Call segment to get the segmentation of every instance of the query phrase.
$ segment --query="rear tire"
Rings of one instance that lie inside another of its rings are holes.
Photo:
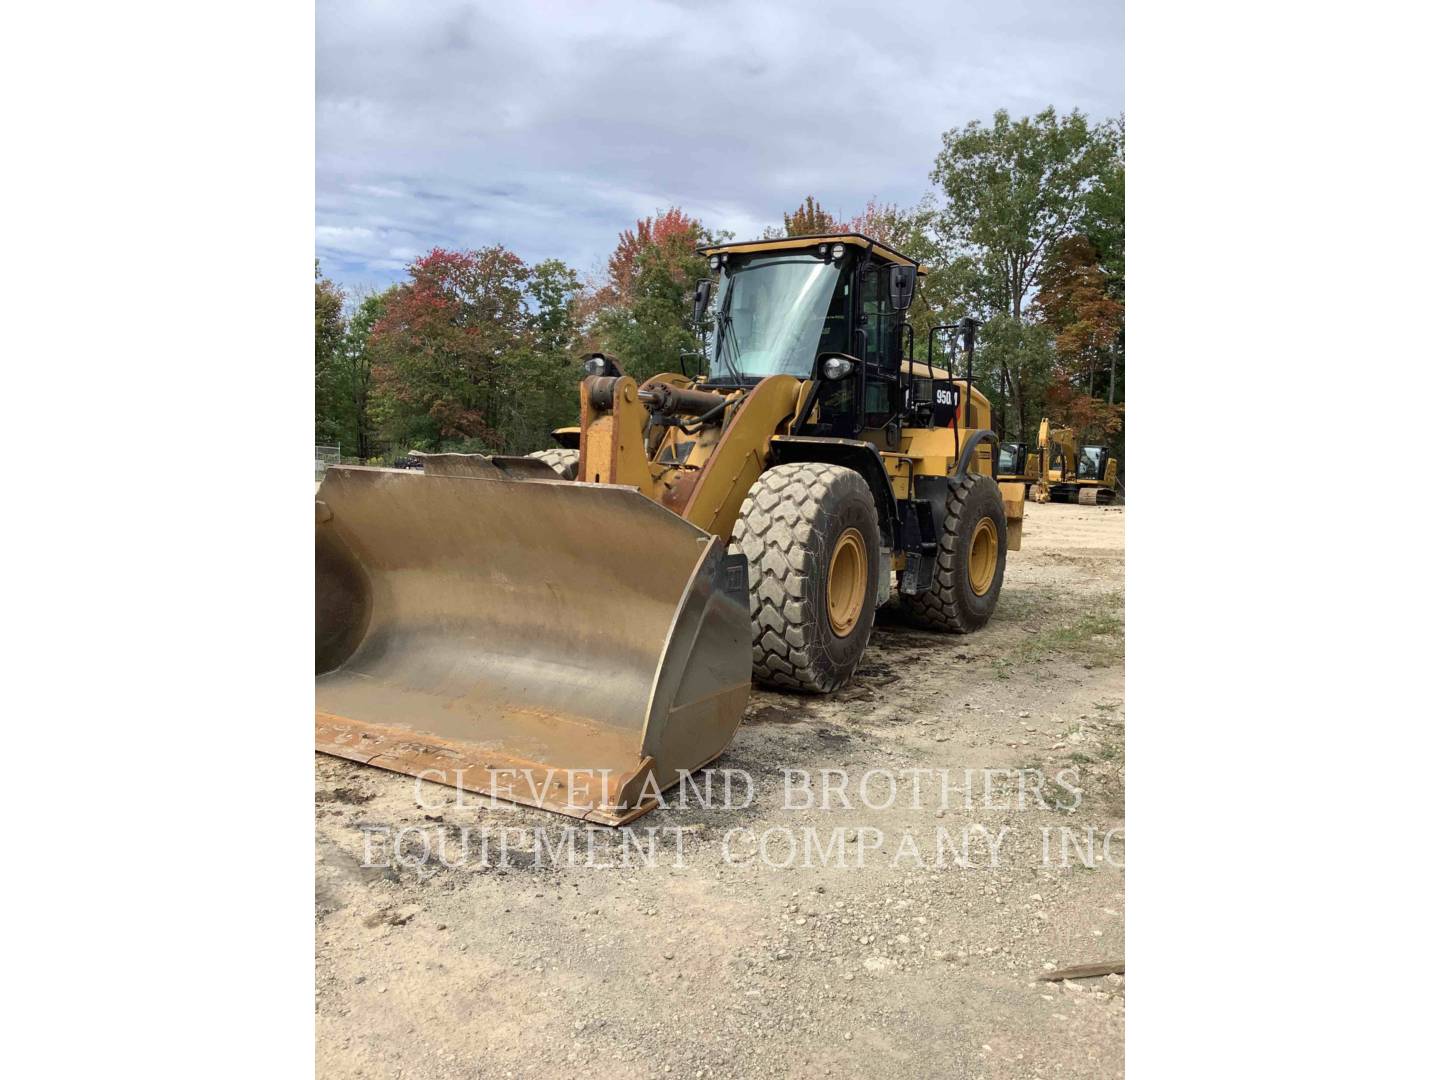
[[[985,626],[997,606],[1004,575],[1006,551],[1006,522],[1003,500],[997,483],[990,477],[968,474],[950,479],[934,577],[929,591],[912,596],[900,595],[901,606],[914,622],[926,628],[955,632],[969,632]]]
[[[525,456],[542,460],[554,470],[562,479],[574,480],[578,472],[579,449],[552,448],[531,453]]]
[[[867,645],[874,618],[878,576],[881,571],[881,542],[877,511],[867,483],[858,472],[841,466],[808,462],[777,466],[762,474],[747,494],[735,527],[731,551],[743,552],[748,559],[752,631],[752,671],[755,681],[768,686],[820,693],[835,691],[850,679]]]

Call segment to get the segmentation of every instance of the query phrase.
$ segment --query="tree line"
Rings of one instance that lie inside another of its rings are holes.
[[[696,247],[732,238],[679,209],[670,207],[622,232],[598,280],[587,281],[558,259],[529,264],[500,245],[469,251],[434,249],[407,267],[407,279],[381,292],[350,298],[316,266],[316,442],[339,447],[348,459],[373,460],[415,449],[523,453],[549,446],[551,428],[577,423],[579,356],[597,349],[616,355],[637,378],[680,367],[682,356],[693,373],[700,341],[690,323],[692,287],[709,272]],[[924,358],[929,329],[969,315],[982,321],[975,357],[976,384],[994,404],[994,426],[1003,441],[1033,442],[1042,415],[1119,449],[1124,434],[1124,121],[1092,122],[1078,112],[1062,115],[1049,109],[1021,119],[997,110],[988,126],[977,120],[945,133],[930,177],[936,189],[911,208],[872,200],[853,218],[832,213],[807,194],[765,237],[858,231],[917,259],[930,270],[911,313],[918,358]]]

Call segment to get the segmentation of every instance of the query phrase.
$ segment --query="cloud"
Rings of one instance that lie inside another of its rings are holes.
[[[1003,107],[1024,115],[1051,104],[1103,118],[1123,111],[1123,4],[1118,0],[1021,0],[1004,5],[919,0],[903,5],[692,0],[629,0],[623,5],[537,0],[525,4],[320,0],[317,12],[317,250],[327,274],[350,285],[373,286],[399,279],[408,260],[433,246],[473,247],[502,242],[528,260],[559,257],[586,273],[601,267],[622,227],[672,204],[742,237],[755,235],[810,193],[835,212],[858,213],[869,197],[909,205],[924,195],[942,132]]]

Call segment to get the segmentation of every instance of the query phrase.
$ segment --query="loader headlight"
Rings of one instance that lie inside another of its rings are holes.
[[[830,254],[833,259],[840,259],[844,254],[845,248],[843,244],[837,243],[830,248]]]
[[[850,374],[854,366],[852,361],[837,357],[830,357],[823,362],[822,371],[824,378],[831,380],[842,379]]]
[[[600,354],[594,354],[586,359],[583,364],[583,369],[586,375],[600,376],[605,374],[607,366],[604,356]]]
[[[719,255],[712,255],[709,259],[709,265],[712,270],[718,270],[721,264],[721,260]]]

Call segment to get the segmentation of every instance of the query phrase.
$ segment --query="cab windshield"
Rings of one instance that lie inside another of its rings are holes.
[[[1103,448],[1096,446],[1086,446],[1081,448],[1077,465],[1077,475],[1081,478],[1099,479],[1099,469]]]
[[[761,256],[726,268],[722,273],[715,326],[708,357],[712,381],[730,378],[755,379],[779,373],[808,379],[824,338],[825,351],[844,351],[844,291],[840,261],[823,262],[812,256]]]

